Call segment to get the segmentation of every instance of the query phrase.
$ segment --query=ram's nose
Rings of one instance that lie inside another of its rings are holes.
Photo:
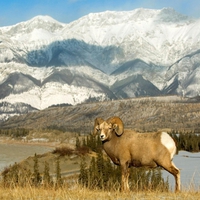
[[[101,140],[104,140],[105,136],[104,134],[101,134],[100,137]]]

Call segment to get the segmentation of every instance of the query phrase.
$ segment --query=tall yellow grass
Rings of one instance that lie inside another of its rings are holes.
[[[28,186],[24,188],[23,187],[5,188],[0,185],[0,200],[41,200],[95,200],[102,200],[100,199],[109,200],[142,200],[140,199],[147,200],[173,200],[171,199],[180,200],[200,200],[200,192],[189,192],[183,191],[179,193],[167,192],[150,191],[138,192],[127,192],[113,191],[91,190],[78,186],[74,188],[63,187],[58,189],[54,188],[45,188],[41,187],[37,188],[37,187]]]

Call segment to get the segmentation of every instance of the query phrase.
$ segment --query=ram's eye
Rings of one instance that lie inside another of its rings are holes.
[[[101,130],[98,128],[96,128],[96,131],[99,132]]]

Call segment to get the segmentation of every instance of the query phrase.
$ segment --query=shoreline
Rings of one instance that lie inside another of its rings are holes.
[[[19,145],[34,146],[42,146],[47,147],[54,148],[60,144],[59,142],[48,142],[40,141],[39,139],[35,141],[22,140],[18,140],[8,137],[0,137],[0,144],[15,144]]]

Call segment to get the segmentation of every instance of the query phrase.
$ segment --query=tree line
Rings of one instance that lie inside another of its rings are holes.
[[[29,133],[29,129],[21,128],[18,128],[14,129],[0,129],[0,136],[3,136],[15,138],[19,138],[27,136]]]
[[[118,190],[120,189],[121,181],[121,168],[113,164],[107,156],[103,153],[102,149],[102,145],[99,137],[97,137],[90,135],[83,141],[83,145],[89,148],[96,153],[91,159],[90,163],[88,165],[84,157],[82,159],[80,165],[80,169],[79,182],[81,185],[90,189],[94,189],[113,190],[113,189]],[[168,191],[169,187],[168,179],[164,180],[162,176],[161,168],[153,169],[149,169],[147,170],[143,168],[130,168],[131,171],[129,180],[130,182],[130,189],[134,191],[155,190]],[[80,144],[79,140],[77,140],[77,144],[81,145]]]
[[[90,189],[100,189],[109,191],[114,190],[120,190],[121,180],[121,171],[120,167],[112,164],[108,158],[103,158],[103,154],[99,152],[96,158],[94,157],[92,158],[90,163],[88,167],[86,162],[83,157],[81,162],[80,167],[79,183],[84,187],[86,187]],[[168,191],[169,189],[169,185],[168,178],[166,181],[162,176],[161,168],[155,169],[150,169],[146,170],[143,168],[131,168],[129,180],[130,182],[130,189],[133,191],[155,190],[164,191]]]
[[[176,143],[177,149],[178,151],[183,150],[190,152],[199,152],[200,150],[200,133],[188,132],[176,131],[174,130],[169,133],[175,141]]]

